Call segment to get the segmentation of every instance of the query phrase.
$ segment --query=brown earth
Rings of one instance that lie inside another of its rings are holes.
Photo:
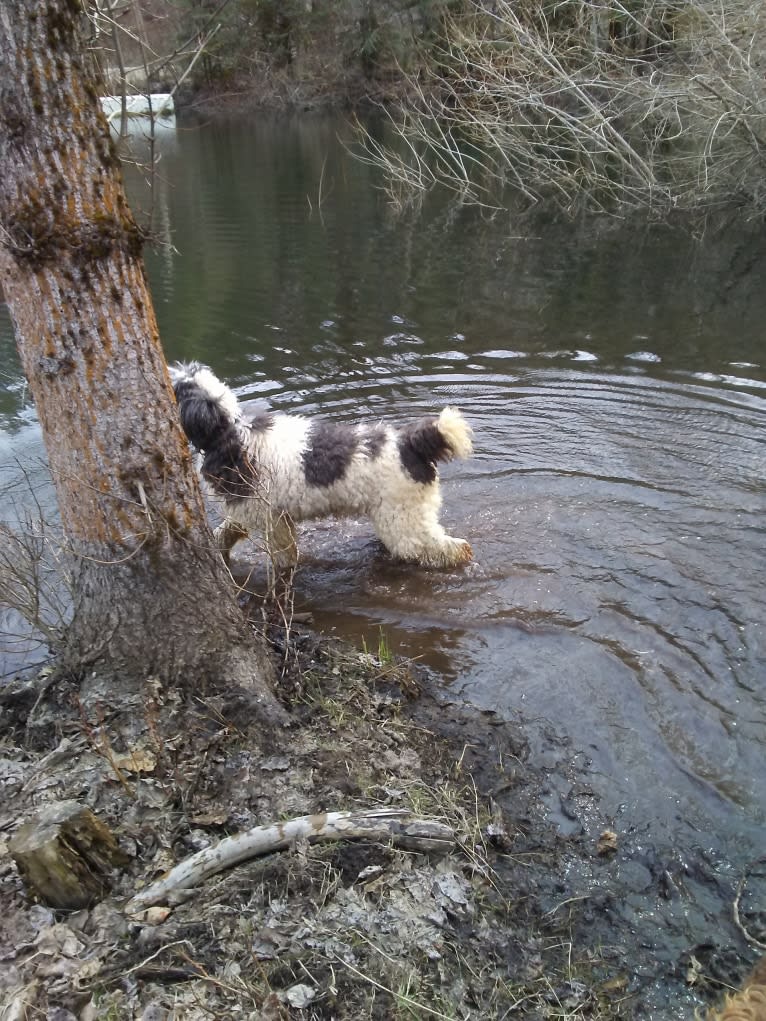
[[[324,641],[304,627],[269,629],[282,669],[281,695],[294,720],[283,732],[264,733],[244,692],[164,688],[150,678],[136,691],[105,690],[93,676],[81,684],[49,674],[2,690],[0,738],[0,870],[0,1018],[107,1019],[299,1018],[319,1019],[691,1017],[697,989],[709,997],[747,968],[743,954],[705,945],[659,968],[668,1013],[647,1007],[658,985],[635,929],[638,908],[625,915],[631,897],[648,908],[676,884],[673,862],[641,864],[650,880],[643,886],[627,835],[611,833],[599,815],[577,757],[546,729],[533,757],[524,726],[437,699],[434,684],[405,665]],[[223,837],[253,826],[310,813],[390,805],[449,823],[457,836],[452,851],[433,855],[398,849],[387,842],[302,844],[220,873],[182,901],[128,917],[122,907],[129,896],[180,860]],[[19,824],[45,803],[77,799],[111,827],[130,863],[112,875],[112,888],[101,902],[78,912],[55,911],[33,901],[9,853],[8,842]],[[581,895],[572,876],[586,874],[598,881]],[[558,822],[550,807],[554,794],[563,812]],[[722,959],[726,976],[712,981]]]

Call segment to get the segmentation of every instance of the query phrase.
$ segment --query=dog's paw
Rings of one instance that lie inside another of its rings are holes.
[[[465,539],[455,539],[454,541],[457,545],[457,550],[458,560],[455,562],[459,564],[470,562],[473,558],[473,551],[471,546]]]

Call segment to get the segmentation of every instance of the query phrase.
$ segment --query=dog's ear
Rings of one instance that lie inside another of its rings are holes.
[[[235,429],[231,427],[228,434],[219,438],[219,442],[205,453],[202,468],[202,473],[217,494],[225,498],[245,498],[254,496],[257,478],[253,464],[242,445]]]
[[[175,388],[182,427],[192,445],[199,450],[205,451],[215,446],[226,432],[232,429],[231,423],[216,401],[207,396],[195,386],[193,393],[185,393],[186,385],[185,381],[180,381]]]

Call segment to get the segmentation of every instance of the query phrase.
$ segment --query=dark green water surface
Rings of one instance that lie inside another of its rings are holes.
[[[766,526],[766,264],[758,232],[740,228],[710,240],[616,225],[594,227],[486,215],[429,201],[419,216],[393,216],[372,170],[352,160],[343,144],[352,136],[342,121],[304,118],[180,126],[162,138],[153,227],[174,246],[149,253],[146,260],[167,358],[202,358],[245,397],[347,421],[363,415],[400,421],[451,403],[461,407],[475,429],[476,456],[443,471],[445,524],[473,544],[476,562],[464,571],[428,572],[387,563],[365,521],[321,522],[303,526],[296,608],[312,611],[318,627],[376,647],[381,626],[393,648],[435,668],[452,697],[499,710],[546,718],[592,760],[596,785],[616,825],[681,844],[689,835],[744,862],[764,852],[766,704]],[[35,418],[26,403],[7,316],[1,322],[0,458],[10,479],[15,458],[31,466],[42,453]],[[134,204],[147,210],[150,200],[137,172],[128,179]],[[39,470],[41,500],[51,499]]]

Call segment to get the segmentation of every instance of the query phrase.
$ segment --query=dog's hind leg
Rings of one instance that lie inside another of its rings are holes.
[[[438,505],[420,503],[411,505],[384,505],[371,517],[377,534],[392,556],[407,561],[416,562],[429,567],[452,567],[469,562],[472,558],[472,549],[466,540],[449,536],[438,520]]]
[[[227,518],[214,531],[214,536],[216,545],[224,560],[228,567],[230,563],[231,551],[237,542],[247,537],[249,533],[239,524]]]

